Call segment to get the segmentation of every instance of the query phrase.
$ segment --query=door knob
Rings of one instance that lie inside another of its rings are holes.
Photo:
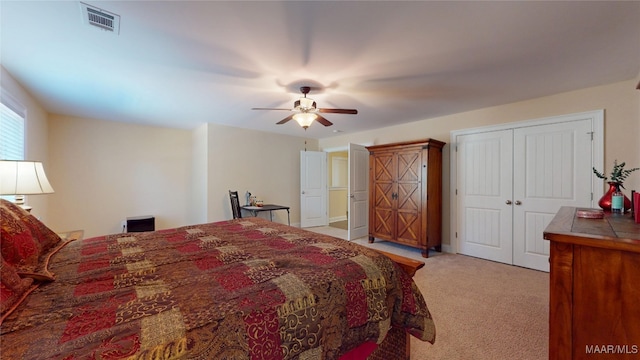
[[[512,203],[512,201],[510,200],[506,200],[506,202],[504,202],[508,205],[511,205]]]
[[[515,201],[515,205],[520,205],[523,203],[521,201],[517,200]]]
[[[305,191],[302,191],[302,194],[305,194]]]
[[[350,194],[349,197],[351,198],[355,198],[355,195],[354,194]]]

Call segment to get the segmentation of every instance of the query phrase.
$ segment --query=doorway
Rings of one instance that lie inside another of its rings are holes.
[[[369,194],[368,188],[369,184],[368,178],[369,174],[369,153],[365,145],[349,143],[346,148],[326,149],[327,157],[327,176],[326,181],[327,185],[327,216],[330,227],[337,229],[344,229],[346,224],[347,239],[352,240],[366,236],[368,232]]]
[[[348,228],[348,150],[327,153],[328,166],[327,168],[328,176],[327,181],[329,186],[328,207],[329,226],[345,230],[349,229]]]

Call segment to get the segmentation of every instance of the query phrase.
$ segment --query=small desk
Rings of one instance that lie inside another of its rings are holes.
[[[290,207],[281,205],[269,204],[265,204],[262,206],[243,206],[240,208],[251,212],[254,217],[257,216],[257,212],[269,211],[270,217],[271,222],[272,220],[272,211],[279,210],[286,210],[288,219],[288,225],[290,225]]]

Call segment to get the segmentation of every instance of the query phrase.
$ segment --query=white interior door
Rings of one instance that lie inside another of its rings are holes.
[[[561,206],[590,207],[591,201],[592,161],[591,120],[581,120],[561,123],[518,128],[514,130],[514,196],[513,207],[514,235],[513,264],[549,272],[549,241],[543,239],[543,232]]]
[[[457,136],[458,176],[458,219],[459,253],[511,264],[513,243],[512,238],[512,212],[513,140],[513,130],[503,130],[474,134]]]
[[[301,151],[300,154],[301,176],[300,185],[301,189],[300,194],[301,222],[301,227],[323,226],[328,225],[327,202],[327,164],[325,152]]]
[[[368,235],[368,216],[369,206],[368,189],[369,181],[368,177],[369,173],[369,152],[364,146],[350,143],[348,150],[348,160],[349,164],[348,179],[348,207],[349,211],[348,222],[348,240],[360,238]]]

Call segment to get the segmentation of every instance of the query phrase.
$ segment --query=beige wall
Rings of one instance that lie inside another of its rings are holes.
[[[212,124],[208,124],[208,186],[207,221],[216,221],[232,218],[228,190],[238,190],[241,204],[245,203],[245,192],[249,191],[264,202],[290,206],[292,225],[300,222],[300,151],[305,150],[314,151],[318,149],[318,141],[314,140]],[[287,222],[287,216],[285,211],[277,211],[273,213],[274,221]]]
[[[266,202],[291,205],[291,224],[299,223],[299,152],[304,149],[317,150],[317,140],[312,140],[205,123],[192,131],[139,125],[55,115],[51,115],[49,139],[52,170],[49,178],[56,188],[56,193],[51,195],[50,208],[51,220],[48,225],[57,231],[84,229],[86,237],[121,232],[120,222],[129,216],[152,215],[156,216],[156,229],[160,229],[231,218],[228,189],[239,190],[242,200],[247,189]],[[274,212],[274,220],[286,222],[286,212]]]
[[[51,169],[51,165],[48,158],[48,130],[47,113],[33,97],[8,73],[4,67],[0,66],[0,84],[3,90],[3,97],[6,93],[15,101],[26,108],[25,133],[25,160],[42,161],[47,175]],[[26,197],[26,203],[33,207],[32,212],[35,216],[39,218],[45,223],[49,223],[50,219],[48,211],[47,212],[50,195],[32,195]],[[52,185],[55,191],[57,189],[54,183]]]
[[[348,205],[348,193],[346,189],[329,189],[329,215],[329,222],[338,221],[347,219]]]
[[[350,143],[375,144],[430,137],[449,142],[450,131],[540,118],[605,108],[605,165],[608,172],[615,158],[634,167],[640,166],[640,91],[634,90],[640,78],[531,100],[376,130],[338,136],[318,141],[211,124],[205,124],[192,131],[154,127],[46,114],[43,108],[1,67],[2,88],[27,107],[27,159],[43,161],[56,194],[30,196],[27,202],[34,207],[33,213],[56,231],[84,228],[88,236],[119,232],[121,220],[129,216],[152,214],[156,216],[157,229],[231,218],[227,189],[237,189],[243,198],[247,189],[267,202],[290,205],[292,225],[299,223],[299,151],[344,148]],[[444,242],[449,244],[449,144],[444,148]],[[635,172],[626,183],[627,190],[640,189],[640,172]],[[276,214],[276,220],[286,221],[286,214]]]
[[[208,214],[207,210],[208,198],[208,125],[206,123],[193,130],[192,135],[192,170],[191,187],[189,192],[190,198],[190,203],[188,207],[189,211],[189,217],[192,223],[203,223],[207,222]]]
[[[131,216],[152,215],[156,217],[156,228],[161,229],[189,224],[192,220],[188,218],[192,170],[192,135],[191,131],[54,115],[50,115],[49,124],[49,178],[56,191],[50,198],[49,207],[50,227],[57,231],[85,229],[85,237],[121,232],[121,221]]]
[[[635,90],[638,80],[632,80],[574,91],[541,98],[431,119],[380,129],[322,139],[319,144],[322,149],[345,147],[349,143],[366,143],[381,144],[421,138],[433,138],[450,143],[450,131],[512,122],[536,119],[600,109],[605,109],[605,167],[609,173],[615,159],[626,162],[631,167],[640,167],[640,143],[638,139],[640,132],[640,91]],[[443,243],[450,244],[449,189],[449,143],[443,150]],[[629,193],[631,189],[640,189],[640,171],[635,173],[624,183]]]

